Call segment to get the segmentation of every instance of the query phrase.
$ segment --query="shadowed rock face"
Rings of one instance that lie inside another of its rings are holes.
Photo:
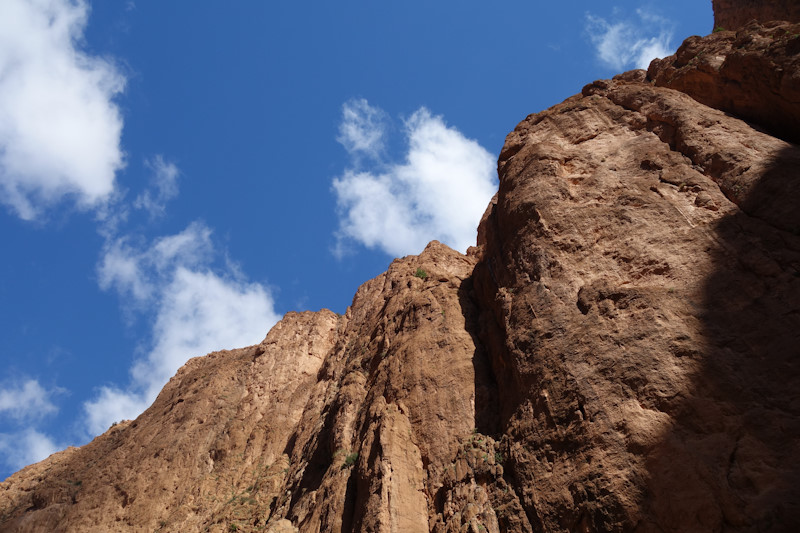
[[[800,24],[775,21],[761,24],[755,21],[736,31],[720,31],[706,37],[691,36],[683,43],[674,56],[653,61],[648,70],[648,76],[658,86],[667,87],[686,93],[701,103],[732,114],[767,129],[769,133],[795,143],[800,142],[800,37]]]
[[[735,30],[754,20],[763,22],[778,21],[800,22],[800,4],[795,0],[712,0],[715,22],[715,28],[721,28],[727,30]]]
[[[642,83],[642,71],[586,86],[582,94],[522,122],[508,137],[499,161],[500,191],[480,227],[483,258],[476,269],[475,282],[498,382],[514,384],[499,389],[503,428],[501,446],[506,452],[505,472],[535,528],[544,531],[646,531],[791,530],[798,525],[798,440],[800,425],[797,418],[800,344],[800,254],[796,209],[800,149],[714,109],[699,104],[683,93]],[[769,212],[751,199],[757,197],[774,208]]]
[[[259,345],[193,359],[170,381],[151,408],[134,421],[123,422],[80,449],[70,448],[21,471],[0,484],[0,531],[295,531],[574,532],[800,531],[800,239],[800,151],[784,118],[800,116],[793,80],[798,79],[797,54],[786,34],[798,26],[775,22],[688,40],[675,55],[638,71],[595,82],[561,104],[526,118],[507,138],[498,162],[500,186],[478,229],[478,246],[464,256],[434,241],[420,255],[395,260],[386,272],[361,286],[343,317],[327,311],[288,314]],[[780,79],[765,74],[780,69]]]

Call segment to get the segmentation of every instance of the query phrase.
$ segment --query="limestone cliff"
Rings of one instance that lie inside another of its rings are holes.
[[[396,260],[385,273],[363,284],[343,317],[327,311],[288,314],[259,345],[193,359],[169,382],[153,405],[136,420],[116,425],[84,447],[66,450],[18,472],[0,485],[0,531],[199,531],[574,532],[800,531],[800,208],[800,149],[795,143],[800,107],[800,24],[790,22],[748,23],[742,28],[687,40],[676,55],[653,63],[648,71],[633,71],[591,84],[561,104],[526,118],[507,138],[498,163],[500,188],[480,223],[477,246],[464,256],[434,241],[421,254]]]

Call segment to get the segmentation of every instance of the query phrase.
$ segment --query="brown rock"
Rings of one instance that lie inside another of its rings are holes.
[[[285,496],[277,502],[278,515],[287,517],[303,531],[331,531],[370,530],[413,531],[426,528],[430,515],[438,510],[430,496],[440,490],[446,468],[455,458],[461,441],[476,428],[493,424],[489,414],[494,404],[495,388],[484,352],[476,343],[477,311],[472,300],[470,275],[476,262],[434,241],[419,257],[411,256],[394,262],[386,273],[360,287],[345,318],[345,327],[338,345],[323,368],[316,394],[311,397],[297,434]]]
[[[737,31],[721,31],[705,37],[690,37],[680,47],[675,55],[652,61],[647,75],[656,85],[671,88],[685,93],[702,103],[755,123],[777,136],[793,142],[800,142],[800,37],[800,23],[775,22],[762,24],[754,22]]]
[[[192,359],[167,385],[151,408],[135,421],[118,424],[83,448],[67,450],[12,476],[0,486],[0,522],[4,531],[226,531],[287,530],[290,525],[304,531],[380,530],[407,531],[427,530],[430,515],[439,509],[429,496],[439,491],[464,439],[479,427],[493,427],[496,390],[484,351],[476,343],[478,313],[471,295],[471,274],[476,261],[433,241],[422,254],[395,261],[386,273],[360,287],[345,317],[327,311],[286,315],[259,346]]]
[[[329,311],[289,315],[269,333],[261,345],[192,359],[171,379],[152,406],[136,420],[117,424],[82,448],[66,450],[19,472],[0,484],[0,514],[3,531],[201,531],[205,527],[227,532],[229,525],[267,513],[283,479],[286,462],[284,450],[317,378],[317,373],[336,336],[339,319]]]
[[[562,104],[526,119],[508,137],[499,161],[500,189],[479,230],[484,249],[474,278],[479,302],[491,309],[482,320],[499,387],[504,447],[509,450],[505,470],[535,530],[548,531],[791,531],[800,527],[797,399],[800,334],[800,251],[797,177],[800,167],[798,147],[765,134],[740,120],[698,103],[678,91],[622,80],[596,82]],[[781,176],[781,189],[770,182],[773,175]]]
[[[800,4],[795,0],[712,0],[714,13],[715,27],[727,30],[736,30],[754,20],[762,22],[775,21],[785,21],[800,22]]]
[[[574,532],[800,531],[800,158],[800,150],[773,109],[780,105],[784,116],[799,116],[791,83],[754,79],[779,64],[785,78],[795,61],[769,30],[794,28],[781,22],[689,40],[676,55],[650,67],[587,85],[580,94],[524,120],[507,138],[498,163],[500,186],[478,228],[478,243],[466,257],[434,241],[420,255],[395,260],[386,272],[362,285],[344,317],[327,311],[287,314],[258,346],[213,354],[187,362],[139,419],[118,424],[83,448],[70,448],[19,472],[0,484],[0,531],[101,531],[295,531]],[[746,56],[748,65],[737,78],[726,65],[736,53]],[[723,60],[685,60],[694,51],[719,51]],[[755,101],[740,104],[726,95],[738,89]],[[711,107],[697,102],[707,90]]]

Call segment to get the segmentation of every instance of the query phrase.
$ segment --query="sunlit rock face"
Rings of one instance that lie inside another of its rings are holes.
[[[789,124],[800,117],[797,23],[764,21],[686,41],[677,54],[639,70],[591,83],[559,105],[527,117],[508,136],[498,161],[499,189],[478,227],[478,243],[465,256],[435,241],[419,254],[394,261],[386,272],[361,286],[344,316],[325,311],[287,314],[258,345],[192,359],[172,378],[151,407],[136,420],[119,423],[84,447],[64,450],[0,483],[0,531],[419,532],[800,531],[800,164],[800,150]]]
[[[498,388],[505,475],[513,484],[534,531],[640,531],[792,530],[786,524],[798,525],[798,405],[800,327],[799,148],[677,91],[652,85],[642,70],[585,86],[581,94],[525,120],[508,137],[499,162],[500,190],[481,226],[482,257],[474,274],[487,352],[492,355]]]

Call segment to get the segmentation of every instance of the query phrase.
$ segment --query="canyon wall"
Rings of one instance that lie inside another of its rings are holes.
[[[740,29],[687,39],[677,54],[610,80],[598,80],[558,105],[527,117],[508,135],[497,165],[501,185],[478,227],[478,243],[465,256],[433,241],[420,255],[395,260],[386,272],[362,285],[344,316],[327,311],[287,314],[259,345],[189,360],[139,419],[120,423],[82,448],[69,448],[0,482],[0,530],[17,532],[200,531],[573,532],[800,531],[800,195],[800,149],[796,144],[800,110],[800,24],[789,22],[748,23]],[[719,24],[728,3],[714,2]]]

